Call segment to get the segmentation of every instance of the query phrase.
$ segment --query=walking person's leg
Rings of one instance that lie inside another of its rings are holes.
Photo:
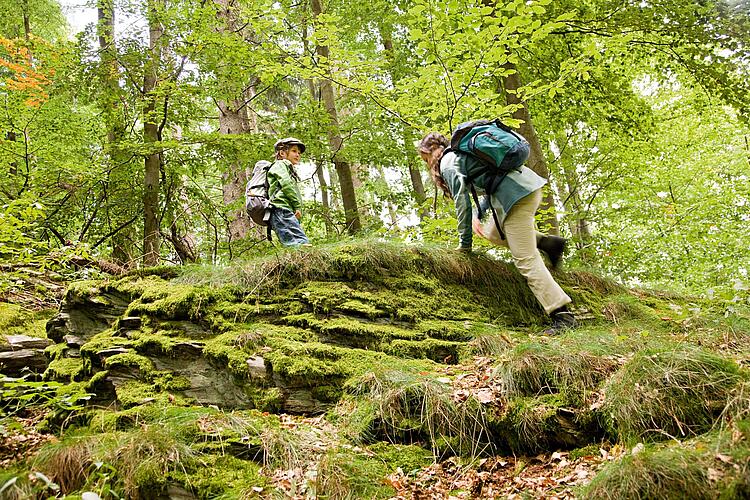
[[[503,228],[506,235],[507,243],[513,257],[514,262],[519,271],[526,279],[531,290],[548,315],[570,303],[571,299],[556,282],[545,265],[537,248],[537,233],[535,226],[534,216],[542,197],[541,190],[537,190],[517,202],[506,217]]]
[[[270,221],[272,227],[276,233],[279,240],[284,246],[297,246],[310,243],[294,213],[287,209],[279,208],[273,208],[271,211],[271,217]]]

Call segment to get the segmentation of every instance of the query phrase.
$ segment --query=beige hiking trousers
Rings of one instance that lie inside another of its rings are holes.
[[[534,217],[542,198],[542,190],[538,189],[515,203],[506,217],[503,226],[507,240],[502,240],[491,216],[482,226],[483,236],[493,243],[509,248],[515,264],[520,273],[525,277],[530,288],[536,298],[548,314],[558,308],[570,303],[571,299],[554,280],[546,266],[537,248],[537,239],[544,235],[536,230]]]

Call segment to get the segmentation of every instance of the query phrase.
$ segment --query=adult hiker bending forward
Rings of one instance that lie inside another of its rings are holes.
[[[541,188],[548,182],[525,166],[509,172],[492,193],[486,193],[478,187],[485,185],[484,174],[480,173],[486,169],[480,160],[468,155],[449,151],[444,155],[444,151],[450,144],[445,136],[432,131],[424,137],[419,146],[420,157],[427,163],[432,180],[455,204],[460,241],[459,250],[467,252],[472,251],[472,224],[477,232],[491,241],[509,248],[516,267],[525,278],[532,292],[552,320],[552,326],[544,332],[552,335],[575,326],[576,320],[567,307],[571,299],[554,280],[544,263],[538,249],[544,250],[548,255],[553,266],[557,265],[563,253],[565,239],[544,235],[536,231],[534,216],[542,198]],[[471,203],[471,189],[472,183],[478,192],[491,197],[491,205],[494,209],[505,237],[501,238],[497,231],[492,235],[482,234],[478,213],[474,218]]]

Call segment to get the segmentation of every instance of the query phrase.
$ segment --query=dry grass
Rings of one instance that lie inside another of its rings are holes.
[[[61,492],[65,494],[78,490],[85,484],[88,473],[96,460],[95,455],[99,440],[98,436],[87,435],[83,436],[74,436],[42,448],[33,462],[33,468],[41,472],[60,487]]]

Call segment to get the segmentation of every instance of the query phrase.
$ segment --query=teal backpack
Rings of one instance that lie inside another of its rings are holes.
[[[451,137],[450,150],[454,152],[467,154],[478,158],[486,165],[487,171],[503,177],[512,170],[519,169],[529,156],[529,146],[527,141],[519,134],[504,124],[498,119],[493,120],[480,120],[459,124]],[[494,192],[494,189],[486,189],[487,193]]]

